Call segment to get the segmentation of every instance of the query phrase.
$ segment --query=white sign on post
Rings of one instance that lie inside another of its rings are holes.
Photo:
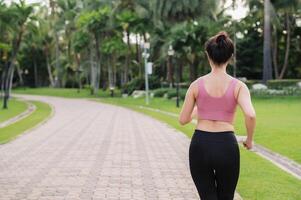
[[[147,72],[148,74],[152,74],[152,67],[153,63],[152,62],[148,62],[147,65]]]

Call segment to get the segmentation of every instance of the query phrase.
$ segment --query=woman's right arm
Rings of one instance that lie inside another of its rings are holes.
[[[245,83],[241,82],[242,83],[240,88],[239,88],[237,100],[238,100],[238,103],[244,114],[245,120],[245,124],[247,131],[247,138],[243,145],[245,145],[247,149],[251,149],[253,144],[253,137],[256,124],[256,114],[251,100],[251,96],[248,88]]]

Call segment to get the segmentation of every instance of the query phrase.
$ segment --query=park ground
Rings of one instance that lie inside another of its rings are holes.
[[[284,98],[254,98],[253,100],[257,115],[257,127],[255,137],[255,142],[283,155],[301,164],[300,151],[300,145],[301,137],[297,132],[300,128],[300,117],[297,111],[301,109],[301,100],[295,97],[288,97]],[[237,190],[244,199],[286,199],[298,199],[301,195],[299,188],[301,187],[301,182],[287,173],[278,168],[270,162],[247,150],[240,148],[241,156],[241,174],[238,185]],[[134,99],[130,97],[126,98],[108,98],[108,93],[103,93],[101,98],[97,98],[90,96],[88,91],[83,91],[77,94],[76,90],[60,90],[58,91],[50,89],[28,89],[24,90],[19,90],[15,93],[23,93],[48,95],[72,98],[87,98],[91,101],[101,101],[100,106],[106,103],[126,107],[150,116],[166,123],[170,126],[180,131],[190,137],[194,128],[193,124],[184,127],[179,125],[175,117],[144,109],[140,106],[145,106],[144,98]],[[175,101],[160,98],[151,99],[149,107],[173,113],[178,113],[180,109],[175,107]],[[236,119],[236,135],[245,135],[244,125],[242,115],[239,109]],[[13,100],[10,105],[13,106]]]

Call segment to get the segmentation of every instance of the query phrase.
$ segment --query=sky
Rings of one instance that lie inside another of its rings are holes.
[[[232,0],[227,0],[225,5],[226,7],[230,6],[230,9],[229,9],[225,12],[230,15],[232,15],[233,18],[237,20],[241,19],[241,18],[245,17],[248,11],[248,10],[244,5],[241,0],[237,0],[237,4],[234,12],[231,6],[232,2]],[[41,2],[46,3],[48,4],[48,0],[26,0],[27,3],[37,3]],[[20,0],[4,0],[4,2],[9,3],[11,3],[13,1],[17,2]]]

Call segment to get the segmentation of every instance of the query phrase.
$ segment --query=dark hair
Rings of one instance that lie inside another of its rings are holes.
[[[234,53],[234,46],[232,40],[229,38],[227,33],[223,31],[221,32],[220,32],[216,35],[212,37],[206,42],[205,47],[206,52],[207,50],[208,55],[210,58],[214,63],[219,65],[225,63],[231,58],[233,53]]]

